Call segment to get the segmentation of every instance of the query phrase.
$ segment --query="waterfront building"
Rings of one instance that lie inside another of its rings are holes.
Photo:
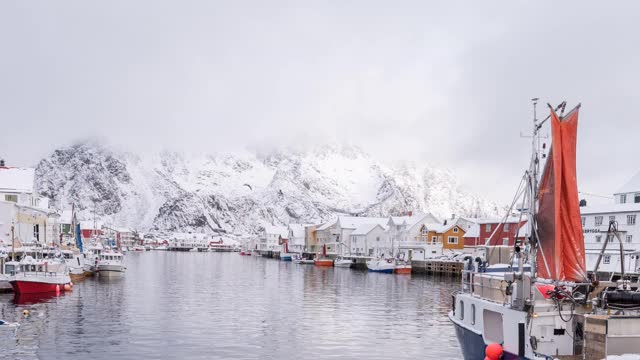
[[[351,255],[362,256],[373,256],[382,251],[385,251],[386,247],[385,232],[386,231],[385,227],[379,224],[362,224],[355,229],[350,235],[351,239],[350,241],[351,247]]]
[[[289,252],[293,252],[301,254],[305,251],[305,228],[310,224],[288,224],[288,233],[287,237],[288,241],[288,248]]]
[[[625,272],[637,272],[640,258],[640,227],[637,223],[640,219],[640,172],[614,193],[614,203],[588,206],[584,201],[581,208],[581,217],[585,246],[587,269],[593,270],[598,257],[606,240],[608,243],[600,264],[599,271],[610,272],[621,270],[620,244],[613,236],[607,235],[610,222],[615,221],[621,238],[625,256]]]

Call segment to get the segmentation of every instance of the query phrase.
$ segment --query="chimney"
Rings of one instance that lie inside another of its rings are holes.
[[[582,207],[586,207],[587,205],[587,201],[585,199],[581,199],[579,203],[579,206]]]
[[[447,221],[445,218],[444,223],[443,225],[447,225]]]
[[[451,220],[453,220],[457,217],[456,216],[454,212],[451,216]]]
[[[413,214],[413,212],[412,211],[408,211],[408,213],[407,213],[410,218]]]

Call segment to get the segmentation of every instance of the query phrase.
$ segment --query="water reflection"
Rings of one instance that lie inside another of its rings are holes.
[[[450,293],[459,286],[455,280],[418,276],[402,276],[369,273],[338,268],[324,268],[232,254],[206,253],[144,252],[127,255],[127,275],[120,279],[88,279],[76,285],[72,292],[35,301],[14,300],[12,296],[0,296],[0,313],[6,321],[19,321],[22,325],[15,336],[0,334],[2,354],[8,358],[127,359],[187,358],[192,359],[294,359],[299,357],[392,359],[460,359],[454,333],[446,317],[451,301]],[[32,311],[28,319],[21,316],[24,309]]]

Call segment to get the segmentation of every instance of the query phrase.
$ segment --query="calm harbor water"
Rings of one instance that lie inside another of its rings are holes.
[[[47,299],[16,299],[12,294],[0,295],[0,318],[22,323],[18,331],[0,330],[0,358],[21,359],[166,359],[173,358],[196,359],[286,359],[315,358],[356,359],[461,359],[454,332],[446,316],[451,304],[451,293],[458,288],[458,280],[438,277],[377,274],[338,268],[321,268],[256,257],[246,257],[233,253],[196,253],[146,252],[127,254],[127,275],[121,279],[88,279],[76,285],[71,293]],[[24,308],[32,313],[27,319],[22,316]]]

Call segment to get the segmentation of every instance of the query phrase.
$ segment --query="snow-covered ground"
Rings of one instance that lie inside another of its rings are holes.
[[[58,207],[68,207],[73,201],[81,210],[81,217],[90,218],[95,205],[97,216],[107,223],[130,227],[145,231],[221,231],[250,234],[266,224],[310,223],[329,220],[337,214],[356,214],[374,216],[385,216],[410,211],[429,211],[444,218],[452,215],[483,216],[497,215],[498,210],[495,204],[464,190],[452,172],[419,164],[387,166],[355,147],[333,145],[320,147],[307,151],[276,151],[268,153],[202,154],[184,154],[173,152],[163,152],[144,156],[116,150],[108,146],[91,143],[84,143],[56,150],[40,162],[36,170],[37,186],[42,194],[51,198]]]

